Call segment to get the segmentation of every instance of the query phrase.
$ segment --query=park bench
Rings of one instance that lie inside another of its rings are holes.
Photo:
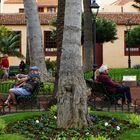
[[[40,90],[43,85],[43,83],[41,83],[37,86],[36,86],[35,90],[31,93],[33,94],[27,95],[21,95],[16,97],[17,102],[17,106],[20,106],[22,108],[31,107],[31,110],[33,106],[37,104],[37,96],[40,91]]]
[[[99,100],[105,104],[111,104],[109,105],[116,104],[117,104],[118,100],[122,97],[122,94],[120,93],[110,93],[107,89],[105,85],[103,83],[91,80],[86,80],[87,85],[90,89],[91,87],[91,97],[90,95],[89,100],[95,99],[93,100],[95,101]]]
[[[9,77],[15,76],[15,75],[19,73],[19,66],[10,66],[9,69]]]
[[[4,114],[5,110],[4,112],[4,102],[6,99],[8,95],[10,87],[11,89],[13,85],[13,82],[7,82],[9,83],[5,82],[1,82],[0,85],[0,114]]]
[[[16,77],[14,76],[20,73],[19,68],[19,66],[10,66],[9,69],[9,77],[11,78],[12,77]],[[24,71],[25,74],[28,73],[29,67],[30,66],[26,66],[25,73]]]

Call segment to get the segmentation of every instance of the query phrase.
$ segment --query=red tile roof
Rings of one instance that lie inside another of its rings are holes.
[[[3,3],[6,4],[23,4],[23,0],[7,0]]]
[[[25,14],[0,14],[0,25],[25,25],[26,23]],[[41,25],[48,25],[56,16],[56,14],[40,14],[39,17],[40,15],[40,19]]]
[[[118,0],[114,2],[110,5],[124,5],[132,1],[135,1],[133,0]]]
[[[58,0],[37,0],[37,2],[39,6],[41,5],[44,6],[42,5],[47,6],[57,6],[58,4]],[[7,4],[23,4],[23,0],[8,0],[3,3]]]
[[[98,17],[101,18],[109,19],[115,22],[120,25],[125,25],[128,19],[131,19],[132,25],[136,25],[140,24],[140,14],[138,13],[100,13],[99,12]],[[27,24],[25,22],[25,14],[20,14],[16,13],[18,14],[0,14],[0,25],[23,25]],[[49,24],[50,21],[56,17],[56,14],[46,14],[42,13],[41,15],[40,13],[40,21],[42,25],[46,25]]]
[[[125,25],[126,24],[128,19],[132,19],[131,20],[132,25],[136,25],[140,24],[140,14],[138,13],[99,13],[98,17],[102,18],[109,19],[120,25]]]

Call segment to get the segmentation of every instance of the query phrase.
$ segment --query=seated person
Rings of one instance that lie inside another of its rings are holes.
[[[11,101],[12,99],[13,104],[16,104],[16,100],[15,96],[18,95],[26,95],[24,96],[28,95],[32,94],[32,93],[36,87],[40,84],[40,75],[39,68],[36,66],[34,66],[30,68],[30,73],[27,75],[22,75],[24,74],[17,75],[18,80],[22,83],[15,86],[9,90],[9,94],[7,99],[4,104],[7,105],[9,105],[9,101]],[[20,76],[22,77],[19,77]]]
[[[26,65],[24,61],[22,59],[19,65],[19,70],[21,73],[25,72]]]
[[[131,105],[132,106],[134,106],[132,103],[130,88],[131,87],[125,86],[120,84],[115,81],[114,82],[108,74],[108,70],[109,70],[107,65],[102,65],[99,69],[100,75],[97,76],[96,79],[98,82],[102,82],[106,87],[109,92],[114,93],[120,93],[124,94],[122,96],[122,104],[125,104],[125,96],[127,99],[127,103]]]

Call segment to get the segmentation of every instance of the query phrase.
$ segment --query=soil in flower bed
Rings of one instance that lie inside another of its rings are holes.
[[[7,133],[18,133],[24,135],[27,137],[32,138],[36,140],[48,140],[51,138],[64,138],[62,137],[69,138],[75,137],[79,138],[88,139],[91,135],[96,136],[101,135],[99,136],[104,136],[111,139],[112,140],[116,140],[119,135],[130,129],[136,128],[139,126],[130,124],[128,121],[123,120],[119,120],[115,118],[106,117],[102,117],[94,115],[90,115],[90,120],[91,118],[92,123],[88,128],[80,129],[79,128],[75,129],[63,129],[57,128],[57,126],[56,121],[57,117],[53,115],[49,115],[43,114],[41,116],[37,117],[33,117],[26,120],[20,121],[17,122],[13,124],[9,124],[7,127]]]

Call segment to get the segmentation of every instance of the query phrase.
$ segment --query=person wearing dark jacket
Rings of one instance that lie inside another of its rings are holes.
[[[16,105],[17,103],[16,104],[16,100],[15,96],[18,95],[24,95],[24,96],[32,94],[36,87],[39,86],[40,82],[40,72],[38,67],[37,66],[34,66],[30,67],[30,73],[27,75],[21,74],[17,75],[17,79],[22,83],[15,86],[9,90],[9,94],[5,102],[4,101],[4,105],[9,105],[11,100],[13,104]]]
[[[106,86],[107,90],[111,93],[122,93],[124,95],[122,99],[124,105],[125,103],[125,96],[127,100],[127,103],[131,105],[132,106],[134,106],[132,102],[131,96],[130,87],[123,85],[120,84],[115,81],[111,80],[113,79],[108,75],[108,70],[109,70],[107,65],[102,65],[99,69],[100,74],[98,75],[96,79],[97,81],[102,83]]]

